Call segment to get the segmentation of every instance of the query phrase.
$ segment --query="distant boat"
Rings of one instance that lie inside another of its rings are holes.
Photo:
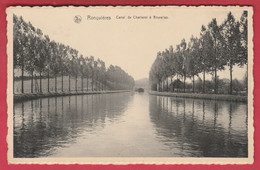
[[[140,92],[144,92],[144,89],[143,88],[139,88],[135,91]]]

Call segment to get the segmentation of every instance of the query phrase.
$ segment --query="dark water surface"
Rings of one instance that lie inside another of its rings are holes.
[[[81,96],[72,96],[52,98],[47,98],[17,103],[14,106],[14,157],[124,157],[128,156],[143,157],[248,157],[247,122],[247,104],[217,101],[213,101],[155,96],[146,94],[130,93],[119,93],[117,94],[87,95]]]

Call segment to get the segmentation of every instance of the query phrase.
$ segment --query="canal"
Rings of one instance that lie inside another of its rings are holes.
[[[247,104],[234,102],[179,98],[158,96],[138,93],[124,93],[92,95],[72,96],[38,99],[14,104],[14,116],[13,120],[14,136],[14,157],[19,158],[28,157],[32,158],[37,157],[248,157],[247,112]]]

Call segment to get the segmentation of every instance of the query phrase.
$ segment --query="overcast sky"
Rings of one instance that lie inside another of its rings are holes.
[[[45,35],[49,35],[50,39],[69,45],[77,50],[85,56],[93,56],[101,59],[105,62],[107,66],[111,64],[119,66],[131,75],[136,79],[148,77],[149,71],[152,64],[156,57],[157,52],[164,50],[171,45],[174,47],[181,42],[181,39],[185,38],[186,42],[190,39],[191,35],[198,36],[202,25],[207,25],[215,17],[219,24],[223,22],[230,10],[237,20],[241,17],[243,9],[237,8],[187,8],[158,9],[154,8],[105,8],[76,8],[72,9],[66,8],[50,8],[46,9],[28,8],[27,9],[17,10],[13,13],[23,17],[25,21],[29,21],[36,27],[41,29]],[[116,16],[147,16],[165,16],[169,19],[116,19]],[[234,78],[242,79],[245,73],[245,68],[240,69],[237,67],[234,68]],[[96,16],[110,16],[112,20],[88,20],[87,15]],[[219,72],[220,78],[229,78],[228,70]],[[74,16],[79,15],[83,18],[80,23],[74,23]]]

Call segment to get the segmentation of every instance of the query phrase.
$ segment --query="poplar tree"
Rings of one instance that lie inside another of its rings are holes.
[[[227,18],[223,23],[221,26],[222,27],[221,31],[223,39],[222,38],[223,50],[223,55],[225,58],[226,62],[229,67],[230,75],[230,89],[229,93],[232,94],[232,78],[233,66],[238,63],[240,61],[238,56],[241,49],[240,35],[239,28],[239,22],[235,21],[235,19],[231,12],[229,12]]]

